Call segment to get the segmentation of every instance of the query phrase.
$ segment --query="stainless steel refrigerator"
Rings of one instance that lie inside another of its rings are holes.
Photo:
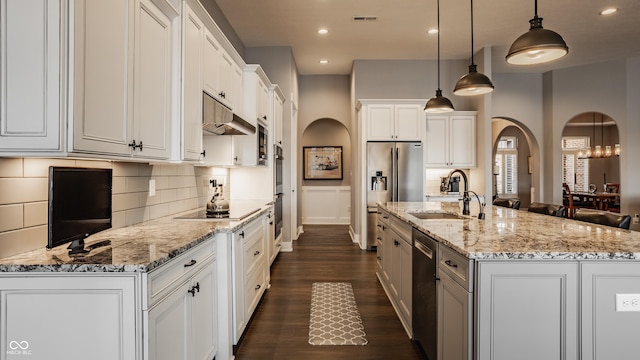
[[[371,250],[376,246],[377,202],[402,201],[423,201],[423,179],[424,175],[423,162],[423,148],[421,142],[368,142],[366,155],[367,163],[367,242],[367,249]]]

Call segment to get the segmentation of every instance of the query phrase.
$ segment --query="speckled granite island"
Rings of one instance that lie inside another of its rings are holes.
[[[270,260],[269,243],[271,207],[261,202],[253,205],[257,211],[240,221],[181,221],[169,217],[119,229],[109,229],[86,238],[86,248],[92,249],[87,255],[70,257],[64,246],[50,250],[42,249],[0,260],[0,324],[2,359],[50,359],[54,358],[77,359],[155,359],[159,357],[175,359],[199,358],[233,359],[233,350],[258,302],[268,285]]]
[[[410,226],[438,242],[438,273],[438,359],[637,359],[640,355],[636,344],[640,326],[640,248],[640,233],[567,219],[488,205],[485,220],[478,220],[479,205],[471,203],[471,216],[461,216],[462,204],[447,202],[425,202],[421,203],[379,203],[379,221],[391,221],[390,230]],[[387,231],[379,236],[378,255],[379,263],[377,274],[383,286],[391,282],[394,275],[385,269],[402,256],[393,256],[394,245],[386,245],[403,231]],[[444,213],[456,215],[449,219],[420,219],[415,214]],[[400,289],[397,311],[401,316],[402,293]],[[413,307],[423,304],[414,302]]]

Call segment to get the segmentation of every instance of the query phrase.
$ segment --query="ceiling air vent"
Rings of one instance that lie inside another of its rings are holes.
[[[379,17],[375,16],[353,16],[353,21],[360,22],[377,21]]]

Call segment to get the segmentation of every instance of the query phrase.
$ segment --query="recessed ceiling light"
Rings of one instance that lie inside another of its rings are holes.
[[[428,34],[433,35],[438,33],[438,29],[436,28],[431,28],[433,29],[429,29],[427,32]]]
[[[618,10],[618,8],[608,8],[603,10],[598,14],[603,15],[610,15],[616,13]]]
[[[317,33],[323,35],[328,33],[329,32],[328,29],[324,28],[322,28],[318,30]]]
[[[318,62],[321,64],[327,64],[330,62],[328,61],[329,60],[323,59]]]

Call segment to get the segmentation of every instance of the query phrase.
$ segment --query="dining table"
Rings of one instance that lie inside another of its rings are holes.
[[[570,193],[575,197],[579,197],[582,203],[589,203],[593,204],[593,207],[600,210],[608,210],[608,204],[613,203],[620,195],[619,193],[607,192],[582,192],[579,191]]]

